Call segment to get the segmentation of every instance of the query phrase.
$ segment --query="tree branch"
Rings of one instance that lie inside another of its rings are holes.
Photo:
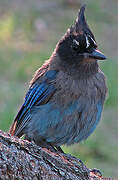
[[[25,140],[22,140],[16,137],[13,137],[8,134],[1,131],[0,132],[0,179],[5,180],[10,179],[14,180],[18,179],[19,180],[23,179],[30,180],[30,179],[37,180],[78,180],[101,179],[101,178],[92,173],[90,173],[90,169],[87,168],[82,162],[82,161],[70,155],[68,155],[60,153],[55,153],[45,148],[42,148],[32,143]]]

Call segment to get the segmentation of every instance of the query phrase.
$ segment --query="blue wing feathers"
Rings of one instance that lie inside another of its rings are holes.
[[[51,95],[53,94],[56,89],[52,86],[50,86],[43,94],[41,98],[41,99],[38,100],[36,105],[40,105],[43,101],[45,101],[46,98],[47,100],[50,96]]]
[[[31,108],[35,103],[42,94],[43,96],[43,94],[47,88],[48,88],[46,84],[41,84],[37,89],[36,91],[31,98],[29,104],[27,104],[27,108]]]
[[[45,83],[38,85],[36,84],[34,87],[29,90],[30,92],[28,97],[28,93],[25,99],[25,101],[22,107],[23,110],[22,111],[20,115],[20,119],[21,119],[27,110],[32,108],[32,107],[44,92],[47,87],[48,86],[43,84]],[[40,99],[40,103],[41,101],[43,99]]]
[[[27,94],[26,93],[25,101],[17,115],[15,119],[16,122],[17,120],[17,127],[16,125],[15,135],[18,135],[23,129],[26,125],[28,121],[29,121],[31,117],[30,116],[30,111],[34,105],[39,106],[41,104],[46,103],[46,99],[47,101],[55,91],[56,90],[52,82],[56,77],[57,71],[53,70],[52,71],[48,71],[45,75],[45,80],[41,83],[40,84],[36,83],[31,86]]]
[[[29,89],[28,93],[26,94],[25,101],[24,105],[26,105],[34,93],[38,86],[38,84],[34,84],[34,86],[33,87]]]
[[[29,112],[30,111],[28,111],[25,116],[24,121],[21,122],[23,123],[18,123],[15,131],[15,135],[19,135],[22,131],[28,122],[31,118],[31,116]]]
[[[40,84],[35,84],[30,88],[28,93],[27,94],[25,98],[24,107],[26,107],[26,109],[32,108],[32,107],[38,100],[38,106],[46,97],[47,96],[51,93],[52,90],[52,93],[55,89],[53,85],[51,85],[47,84],[46,80],[45,82],[43,82]],[[52,71],[48,71],[45,76],[51,80],[54,79],[57,72],[53,70]]]

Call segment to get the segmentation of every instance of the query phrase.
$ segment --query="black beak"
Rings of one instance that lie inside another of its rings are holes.
[[[94,50],[91,54],[90,52],[88,56],[91,58],[101,60],[105,60],[107,58],[103,55],[105,54],[102,54],[99,50],[95,49]]]

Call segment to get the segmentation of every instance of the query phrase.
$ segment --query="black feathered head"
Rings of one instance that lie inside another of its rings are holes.
[[[60,58],[67,61],[71,63],[73,63],[76,61],[81,61],[84,59],[90,59],[88,58],[95,60],[97,59],[102,60],[107,58],[101,53],[101,52],[97,50],[97,44],[94,36],[89,27],[87,23],[84,14],[85,10],[85,6],[86,5],[82,6],[78,14],[78,16],[76,20],[74,25],[73,25],[69,28],[64,36],[59,42],[56,49],[58,54],[59,54]]]

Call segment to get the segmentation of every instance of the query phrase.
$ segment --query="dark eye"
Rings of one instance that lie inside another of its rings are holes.
[[[79,46],[79,42],[78,41],[74,39],[72,45],[73,50],[76,50],[74,51],[78,50]]]

